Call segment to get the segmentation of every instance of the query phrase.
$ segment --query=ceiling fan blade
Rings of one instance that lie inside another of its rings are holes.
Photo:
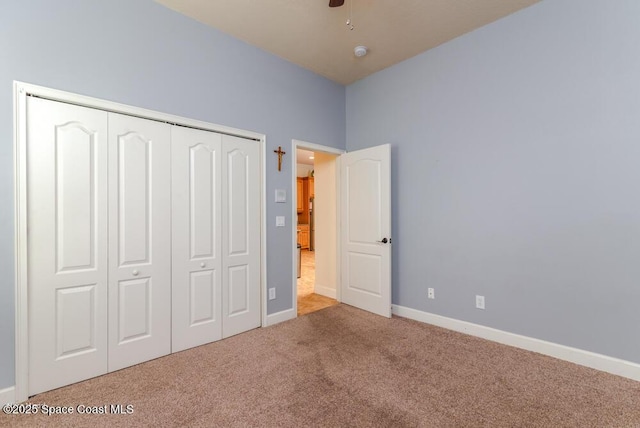
[[[329,7],[338,7],[343,5],[344,4],[344,0],[330,0],[329,3]]]

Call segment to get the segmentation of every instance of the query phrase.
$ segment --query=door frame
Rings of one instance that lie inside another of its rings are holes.
[[[13,155],[14,167],[14,252],[15,286],[14,290],[15,324],[15,402],[21,402],[28,399],[28,367],[29,363],[28,330],[27,205],[27,164],[26,159],[27,137],[27,96],[34,96],[51,100],[168,123],[174,125],[180,125],[203,130],[232,135],[253,140],[259,145],[260,157],[260,187],[261,191],[260,204],[260,275],[261,326],[267,326],[266,259],[266,162],[265,157],[266,135],[259,133],[225,126],[100,99],[17,81],[13,81],[14,149]]]
[[[336,187],[335,192],[337,213],[340,213],[340,156],[347,151],[314,143],[293,139],[292,142],[292,157],[293,161],[291,182],[292,194],[296,194],[297,178],[297,164],[296,160],[297,149],[309,150],[315,152],[321,152],[336,155]],[[297,219],[297,204],[292,202],[296,200],[292,197],[291,209],[292,217],[291,223],[292,237],[292,248],[294,248],[292,259],[292,268],[291,272],[292,280],[292,298],[293,318],[297,318]],[[340,237],[340,227],[336,227],[336,301],[341,302],[341,280],[340,257],[341,252]]]

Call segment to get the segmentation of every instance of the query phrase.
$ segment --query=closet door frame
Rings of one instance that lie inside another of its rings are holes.
[[[148,119],[220,133],[232,135],[253,140],[259,145],[261,190],[260,203],[260,278],[261,327],[267,326],[266,265],[266,167],[265,157],[266,136],[262,134],[136,107],[17,81],[14,81],[14,176],[15,236],[14,240],[15,268],[15,402],[22,402],[28,400],[28,368],[29,364],[28,333],[28,287],[27,208],[27,97],[31,96]]]

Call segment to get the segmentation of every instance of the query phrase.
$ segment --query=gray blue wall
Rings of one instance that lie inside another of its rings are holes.
[[[392,143],[393,237],[393,303],[640,363],[640,1],[634,0],[543,0],[542,2],[347,87],[347,150],[385,143]],[[486,311],[474,309],[474,295],[486,296]],[[436,300],[427,300],[427,287],[435,287]]]
[[[291,307],[291,277],[292,243],[291,228],[275,228],[275,215],[283,215],[292,222],[290,204],[275,204],[272,196],[275,188],[285,188],[291,196],[291,159],[296,159],[289,149],[293,138],[344,149],[345,127],[345,88],[258,49],[180,15],[150,0],[14,0],[0,2],[0,389],[14,385],[14,277],[13,162],[12,81],[17,80],[233,127],[264,133],[267,137],[267,279],[269,286],[277,289],[278,300],[269,302],[268,313],[274,313]],[[282,172],[278,172],[272,150],[280,145],[287,151]]]

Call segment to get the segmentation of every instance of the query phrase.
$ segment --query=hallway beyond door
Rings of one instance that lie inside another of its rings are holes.
[[[297,315],[299,316],[314,312],[337,304],[337,300],[314,293],[315,279],[315,252],[307,250],[301,250],[301,276],[297,281]]]

